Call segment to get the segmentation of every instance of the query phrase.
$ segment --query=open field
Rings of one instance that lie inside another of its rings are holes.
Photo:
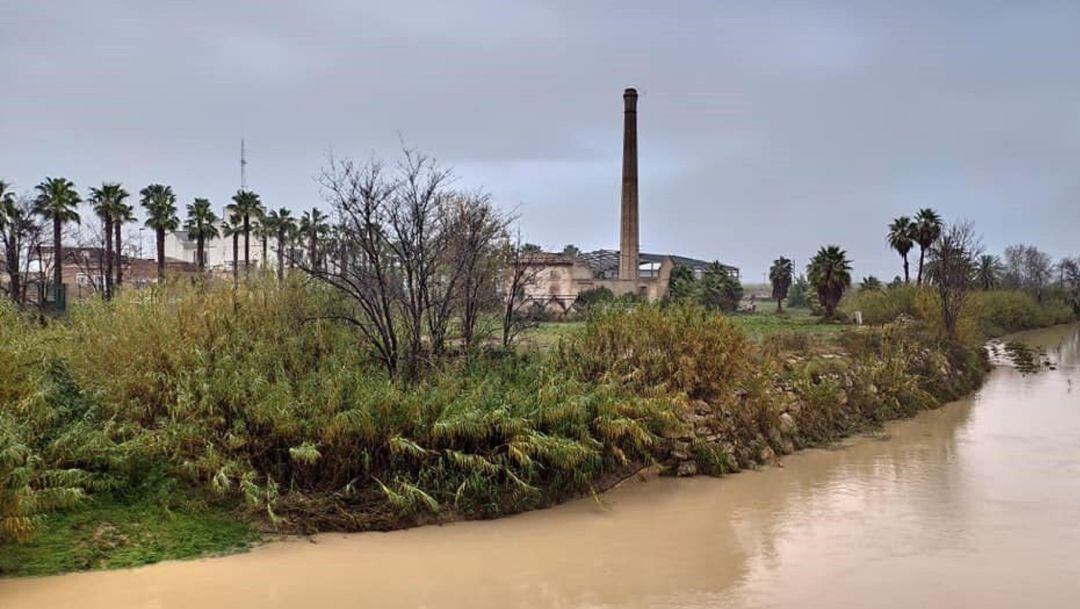
[[[819,316],[814,315],[807,309],[785,309],[783,313],[778,313],[773,310],[734,314],[726,317],[737,327],[745,331],[750,338],[756,342],[770,335],[792,332],[825,335],[834,334],[849,326],[845,324],[822,322]],[[556,346],[560,339],[575,334],[585,327],[585,321],[543,322],[526,333],[522,339],[522,344],[531,347],[546,349]]]
[[[748,314],[736,314],[729,317],[733,324],[745,331],[751,339],[758,341],[767,336],[775,334],[791,332],[814,334],[831,334],[836,333],[849,326],[848,324],[822,322],[820,317],[812,314],[808,309],[785,309],[783,313],[778,313],[772,310]]]

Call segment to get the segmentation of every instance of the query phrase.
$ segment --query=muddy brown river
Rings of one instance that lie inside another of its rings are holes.
[[[627,483],[597,501],[587,500],[495,521],[461,523],[387,533],[334,534],[264,545],[247,554],[118,571],[0,581],[0,609],[67,608],[203,608],[402,607],[460,608],[557,607],[563,608],[660,607],[1080,607],[1080,327],[1026,333],[1024,341],[1046,348],[1037,374],[1025,374],[1006,364],[997,368],[977,395],[828,450],[811,450],[786,458],[783,466],[723,478],[655,479]]]

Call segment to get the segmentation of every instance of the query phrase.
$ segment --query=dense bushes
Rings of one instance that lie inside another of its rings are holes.
[[[103,429],[104,425],[71,387],[61,367],[52,362],[39,362],[31,348],[28,328],[6,301],[0,304],[0,398],[0,542],[25,540],[42,527],[44,515],[53,510],[70,507],[82,499],[84,488],[98,482],[87,468],[98,469],[102,460],[109,458],[111,445]]]
[[[769,454],[792,452],[795,448],[827,442],[890,419],[909,415],[976,389],[989,365],[980,347],[940,342],[920,323],[844,331],[835,340],[821,343],[806,335],[788,335],[767,341],[763,349],[756,349],[727,319],[694,306],[680,305],[666,308],[642,307],[620,314],[609,312],[594,317],[582,333],[563,342],[557,352],[559,367],[586,381],[619,384],[638,393],[657,391],[685,400],[686,406],[673,411],[685,424],[675,432],[660,458],[676,473],[723,473],[770,460]]]
[[[587,312],[599,305],[610,303],[615,300],[615,296],[609,288],[601,286],[596,288],[581,291],[577,296],[573,304],[574,308],[582,312]]]
[[[696,278],[695,271],[686,266],[678,265],[672,270],[669,282],[668,301],[686,303],[694,302],[710,310],[732,312],[737,310],[742,299],[744,290],[738,277],[726,267],[715,261],[705,267],[701,273],[700,278]]]
[[[1027,292],[1019,291],[992,291],[977,293],[974,298],[974,306],[977,313],[978,327],[987,336],[999,336],[1006,333],[1058,324],[1069,323],[1075,320],[1074,312],[1069,304],[1061,301],[1047,299],[1041,304]]]
[[[849,292],[842,302],[841,309],[849,317],[853,317],[856,311],[861,311],[864,323],[875,325],[885,324],[893,321],[901,315],[914,317],[916,313],[915,297],[918,290],[914,285],[891,286],[884,290],[862,290]]]
[[[1075,313],[1066,301],[1046,298],[1041,304],[1027,292],[1017,291],[995,290],[974,293],[967,305],[964,322],[972,328],[970,333],[976,333],[982,337],[991,337],[1023,330],[1076,321]],[[882,291],[862,291],[847,294],[840,308],[850,316],[856,311],[861,311],[865,323],[876,325],[889,323],[903,315],[920,319],[932,326],[937,325],[940,312],[931,302],[935,297],[930,290],[922,290],[912,285],[897,285]]]
[[[750,341],[723,316],[708,312],[698,305],[674,304],[668,307],[643,306],[627,311],[607,309],[592,318],[582,333],[562,343],[557,350],[556,367],[569,372],[582,381],[590,384],[616,382],[640,394],[661,393],[683,395],[693,399],[713,400],[721,398],[734,389],[733,381],[742,378],[750,364]]]
[[[816,344],[773,341],[760,350],[722,315],[688,303],[597,308],[581,333],[563,340],[551,353],[476,352],[432,363],[415,383],[389,377],[350,327],[330,319],[338,304],[332,292],[290,281],[281,286],[269,281],[231,289],[213,286],[172,286],[125,294],[110,303],[80,302],[66,319],[35,328],[4,309],[0,334],[0,430],[0,515],[11,537],[26,537],[49,509],[69,506],[83,495],[160,485],[160,493],[184,493],[208,504],[240,506],[292,530],[387,528],[431,520],[490,516],[537,507],[599,488],[638,466],[659,462],[678,472],[723,472],[758,461],[764,448],[780,451],[828,440],[884,419],[904,415],[972,388],[983,371],[978,349],[939,344],[924,337],[920,325],[850,332],[820,353]]]
[[[70,392],[93,396],[93,416],[79,421],[109,421],[129,449],[118,469],[131,470],[135,463],[164,463],[170,476],[222,500],[241,500],[278,521],[283,515],[300,528],[332,526],[342,528],[389,527],[407,521],[463,515],[483,516],[532,508],[584,490],[630,463],[648,459],[650,445],[675,421],[671,399],[659,391],[638,394],[616,383],[587,382],[552,367],[539,356],[484,356],[446,363],[412,385],[392,380],[366,355],[349,327],[319,318],[333,307],[333,295],[306,286],[263,284],[242,288],[234,297],[228,289],[175,288],[128,295],[111,303],[84,303],[74,309],[69,320],[26,333],[28,356],[18,367],[32,376],[16,390],[25,398],[41,391],[44,381],[36,362],[53,361],[70,373]],[[73,452],[70,459],[58,458],[55,466],[85,465],[86,457]],[[82,441],[90,442],[93,430],[80,430]]]

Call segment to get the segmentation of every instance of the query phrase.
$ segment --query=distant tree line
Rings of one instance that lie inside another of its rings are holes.
[[[1002,258],[985,253],[971,223],[963,222],[947,226],[935,209],[923,208],[912,217],[901,216],[889,223],[885,241],[901,256],[903,277],[897,276],[889,286],[911,284],[909,255],[915,247],[919,248],[915,284],[929,286],[937,293],[946,330],[954,333],[957,319],[970,291],[1004,289],[1028,291],[1041,304],[1049,288],[1068,299],[1080,314],[1080,258],[1065,257],[1055,264],[1049,255],[1030,245],[1015,245],[1006,248]],[[835,316],[840,300],[851,285],[852,264],[841,247],[830,245],[821,248],[807,265],[805,276],[793,277],[793,264],[783,256],[774,261],[768,272],[773,294],[781,311],[781,302],[786,298],[789,306],[820,307],[827,318]],[[880,291],[886,288],[882,281],[872,275],[864,278],[858,286],[859,291]]]

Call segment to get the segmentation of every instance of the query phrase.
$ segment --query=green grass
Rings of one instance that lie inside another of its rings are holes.
[[[785,309],[783,313],[777,313],[774,309],[768,308],[752,314],[746,313],[733,314],[728,317],[734,325],[743,330],[756,342],[770,335],[793,332],[815,334],[830,334],[838,332],[844,328],[843,324],[821,322],[820,317],[814,315],[807,309]],[[543,322],[523,335],[521,339],[521,345],[543,349],[549,349],[557,345],[560,339],[580,332],[585,326],[585,321],[569,321],[565,322]]]
[[[823,323],[819,317],[813,314],[807,309],[785,309],[783,313],[778,313],[774,310],[761,311],[751,314],[735,314],[730,317],[733,324],[745,331],[753,340],[758,341],[770,335],[793,332],[815,334],[829,334],[838,332],[844,328],[845,324],[831,323]]]
[[[241,551],[248,548],[259,537],[251,526],[225,510],[205,507],[192,499],[170,509],[148,499],[125,504],[112,499],[98,499],[86,503],[76,510],[48,515],[46,529],[26,543],[4,545],[0,554],[0,576],[39,576],[91,569],[107,569],[132,567],[173,559],[186,559]]]
[[[560,339],[581,331],[585,326],[585,321],[567,321],[563,322],[541,322],[537,327],[530,329],[521,336],[521,344],[527,346],[543,349],[548,349],[557,345]]]

